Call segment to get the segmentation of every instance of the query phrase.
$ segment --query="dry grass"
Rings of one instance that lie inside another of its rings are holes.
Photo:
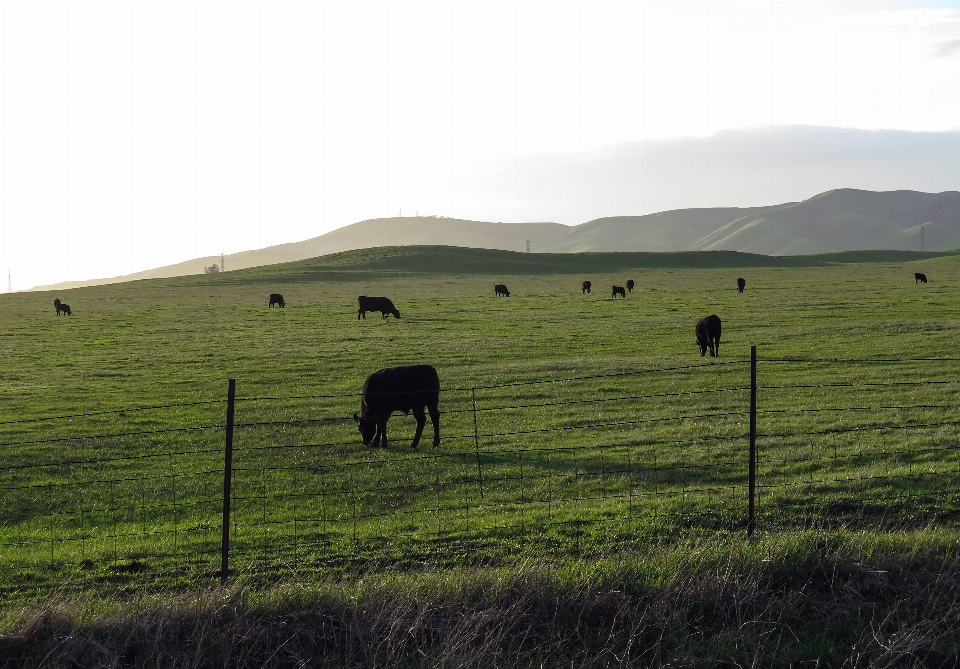
[[[692,543],[661,548],[642,558],[563,565],[526,564],[502,570],[386,574],[358,581],[293,584],[261,592],[241,585],[184,596],[107,602],[54,597],[5,625],[8,634],[0,643],[2,666],[85,667],[430,667],[786,666],[885,667],[954,666],[960,659],[960,553],[956,536],[933,532],[879,536],[812,533],[782,535],[747,544]]]

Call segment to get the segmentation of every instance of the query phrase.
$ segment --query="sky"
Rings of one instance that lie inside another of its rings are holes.
[[[769,158],[780,167],[763,180],[744,174],[707,188],[699,181],[657,181],[658,160],[668,160],[674,145],[688,157],[711,154],[715,170],[724,167],[709,147],[728,141],[727,155],[739,155],[738,137],[809,127],[898,132],[870,135],[878,142],[914,136],[933,148],[960,128],[960,2],[670,0],[666,2],[318,2],[178,0],[110,2],[1,1],[0,6],[0,268],[16,290],[42,284],[119,275],[200,257],[310,238],[356,221],[402,213],[504,221],[552,220],[573,225],[601,215],[646,213],[668,207],[754,205],[808,198],[826,187],[960,189],[935,169],[921,174],[901,166],[871,181],[870,152],[826,180],[788,151]],[[617,174],[622,199],[605,199],[604,170],[585,180],[564,167],[604,162],[627,171]],[[649,155],[645,163],[606,160],[631,153]]]

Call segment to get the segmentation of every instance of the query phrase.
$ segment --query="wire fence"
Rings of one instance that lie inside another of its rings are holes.
[[[143,588],[212,581],[230,574],[269,581],[296,575],[436,565],[498,564],[521,557],[581,556],[640,549],[656,541],[708,534],[747,532],[752,498],[758,532],[807,527],[903,528],[955,522],[960,511],[960,400],[959,359],[920,358],[893,360],[760,359],[754,386],[750,360],[728,360],[644,370],[621,371],[443,390],[440,401],[442,444],[409,450],[414,421],[400,414],[390,420],[390,448],[364,448],[352,417],[359,394],[243,398],[241,382],[228,429],[226,399],[0,422],[0,598],[69,587]],[[756,410],[751,412],[751,388],[757,392]],[[751,434],[756,455],[751,478]]]

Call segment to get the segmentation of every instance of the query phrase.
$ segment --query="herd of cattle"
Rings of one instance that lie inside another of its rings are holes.
[[[407,415],[412,411],[416,421],[416,431],[410,448],[417,449],[429,413],[434,433],[433,446],[438,446],[440,442],[439,410],[438,406],[440,387],[439,377],[434,366],[420,364],[382,369],[370,375],[363,385],[359,413],[353,416],[364,444],[369,447],[388,446],[386,423],[393,412],[400,411]],[[715,313],[697,321],[695,328],[696,341],[702,358],[709,349],[711,357],[718,357],[721,334],[721,320]],[[368,312],[379,312],[385,320],[390,314],[399,319],[400,313],[388,297],[359,296],[358,301],[358,320]],[[635,283],[633,279],[626,281],[626,287],[612,285],[612,297],[626,297],[626,291],[632,292]],[[286,307],[282,294],[274,293],[269,296],[268,307]],[[55,298],[54,303],[57,315],[71,315],[70,306]],[[510,292],[505,284],[499,283],[494,288],[496,296],[510,297]],[[586,279],[581,285],[583,293],[591,293],[592,283]],[[928,283],[924,273],[915,273],[915,282]],[[745,286],[745,279],[737,278],[737,291],[743,293]]]
[[[720,319],[714,314],[697,322],[697,339],[703,357],[708,347],[712,357],[719,351],[720,328]],[[390,314],[399,319],[400,313],[389,298],[381,297],[359,296],[357,318],[366,318],[366,312],[379,312],[385,320]],[[611,297],[625,298],[627,292],[632,292],[636,284],[632,278],[625,282],[625,287],[613,285]],[[273,293],[268,297],[268,307],[285,308],[285,300],[281,294]],[[60,299],[55,299],[54,303],[57,317],[62,314],[71,315],[71,309],[69,305],[62,303]],[[505,284],[499,283],[494,286],[495,296],[510,297],[510,292]],[[591,293],[592,281],[584,280],[581,285],[582,293]],[[743,294],[746,280],[741,277],[736,280],[738,292]],[[927,283],[927,275],[917,272],[915,276],[915,282]]]

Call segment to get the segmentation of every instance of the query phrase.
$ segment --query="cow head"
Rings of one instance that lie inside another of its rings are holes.
[[[697,338],[697,343],[702,357],[704,357],[709,347],[709,343],[707,339],[698,335]]]
[[[354,414],[354,418],[356,422],[364,444],[366,446],[370,446],[373,439],[376,433],[377,426],[375,418],[369,417],[362,417],[355,413]]]

